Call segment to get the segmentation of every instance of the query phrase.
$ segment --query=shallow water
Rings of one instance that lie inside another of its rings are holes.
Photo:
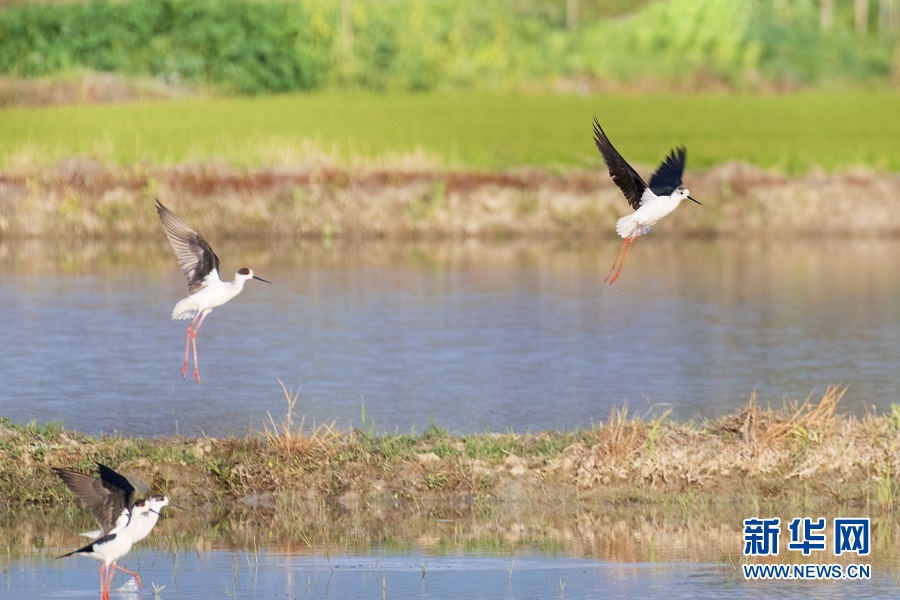
[[[274,284],[249,283],[240,297],[210,314],[198,337],[202,386],[180,379],[186,323],[169,320],[171,308],[187,289],[165,242],[46,246],[33,242],[0,245],[0,313],[5,323],[0,415],[17,422],[58,420],[81,431],[154,435],[179,433],[221,435],[261,428],[268,412],[280,419],[286,406],[277,378],[301,395],[296,410],[309,424],[331,422],[391,432],[422,431],[431,422],[456,432],[586,427],[628,401],[632,413],[671,408],[677,418],[709,418],[738,410],[755,389],[761,402],[780,404],[785,396],[799,400],[834,383],[851,384],[843,408],[862,414],[867,406],[887,411],[900,389],[900,241],[687,241],[648,237],[635,244],[619,282],[612,288],[601,283],[619,244],[498,243],[241,245],[220,239],[216,245],[226,274],[246,264]]]
[[[201,508],[179,511],[168,509],[153,533],[126,556],[123,564],[141,575],[146,590],[140,595],[128,577],[120,575],[114,580],[118,598],[154,598],[154,586],[160,599],[253,598],[643,598],[894,597],[898,589],[896,521],[888,515],[872,518],[870,556],[835,558],[826,551],[805,559],[782,541],[780,563],[871,564],[870,581],[745,581],[740,564],[769,561],[742,557],[741,515],[695,512],[690,516],[636,515],[624,510],[622,518],[610,518],[609,506],[587,507],[574,515],[540,514],[527,505],[513,505],[487,516],[474,513],[453,518],[436,518],[414,512],[399,519],[382,516],[372,521],[334,506],[333,513],[300,518],[251,510],[210,513]],[[98,561],[83,557],[54,558],[84,542],[75,532],[88,528],[92,519],[83,511],[18,507],[11,513],[0,509],[0,597],[17,599],[97,597]]]
[[[83,244],[77,247],[0,243],[0,314],[5,322],[0,415],[20,422],[59,419],[70,428],[144,435],[239,433],[262,426],[268,410],[279,419],[286,408],[276,377],[301,393],[297,409],[308,424],[328,422],[394,431],[424,430],[430,421],[458,432],[584,427],[629,400],[633,412],[671,407],[676,418],[711,417],[737,410],[755,388],[761,402],[803,397],[834,382],[851,383],[843,408],[861,413],[867,405],[888,411],[900,388],[896,365],[900,359],[900,241],[762,242],[679,241],[647,237],[634,246],[620,282],[612,289],[601,282],[618,246],[615,242],[577,245],[546,243],[479,243],[256,246],[216,243],[226,271],[248,264],[274,285],[249,284],[239,298],[211,314],[198,338],[203,386],[180,380],[184,324],[167,318],[186,288],[166,243]],[[406,519],[412,530],[353,532],[353,515],[322,519],[318,529],[288,528],[288,540],[273,540],[265,514],[201,526],[227,537],[186,541],[177,536],[197,534],[197,526],[167,518],[125,564],[142,572],[147,590],[117,592],[119,598],[153,598],[153,584],[164,587],[159,598],[569,598],[620,597],[724,598],[896,596],[897,588],[894,522],[874,528],[873,580],[837,582],[749,582],[733,569],[741,556],[740,514],[724,523],[708,523],[686,504],[687,532],[665,522],[610,523],[605,507],[592,507],[568,524],[522,509],[523,526],[477,520]],[[0,594],[5,598],[97,597],[97,562],[84,558],[52,559],[82,541],[72,534],[90,523],[32,524],[7,511],[3,516]]]
[[[141,573],[145,588],[141,594],[127,577],[116,578],[114,598],[215,598],[510,598],[687,598],[863,598],[890,597],[897,594],[897,583],[885,569],[874,569],[872,580],[846,582],[746,581],[729,566],[711,563],[620,563],[574,557],[525,554],[510,556],[463,555],[401,555],[377,552],[367,555],[306,556],[262,551],[213,551],[179,554],[143,549],[134,553],[125,564]],[[97,596],[98,576],[95,560],[79,559],[63,564],[42,558],[16,561],[0,569],[9,598],[88,598]]]

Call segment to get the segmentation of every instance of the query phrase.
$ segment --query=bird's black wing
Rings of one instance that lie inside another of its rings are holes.
[[[124,507],[131,507],[134,502],[135,489],[131,483],[123,476],[115,471],[111,468],[100,463],[97,463],[99,473],[101,480],[106,488],[115,493],[121,492],[124,496]]]
[[[124,509],[130,507],[134,497],[135,489],[125,478],[114,471],[98,463],[101,474],[101,480],[81,473],[57,468],[52,469],[69,488],[87,507],[100,525],[102,535],[109,533],[115,526],[118,518]]]
[[[653,175],[650,180],[649,187],[653,193],[659,196],[666,196],[672,194],[676,189],[682,185],[682,177],[686,162],[686,148],[679,147],[672,150]]]
[[[192,295],[203,287],[205,278],[211,271],[219,269],[219,260],[210,246],[201,235],[188,226],[157,200],[156,209],[163,226],[164,230],[177,257],[180,267],[188,282],[189,291]]]
[[[613,146],[595,116],[594,121],[594,137],[595,143],[600,152],[614,182],[624,194],[630,205],[635,210],[640,207],[641,198],[647,185],[639,175],[627,162]]]

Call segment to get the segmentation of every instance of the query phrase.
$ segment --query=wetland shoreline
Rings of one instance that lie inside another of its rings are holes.
[[[599,507],[635,514],[688,511],[727,512],[788,505],[823,512],[849,508],[891,514],[896,483],[890,474],[900,472],[900,408],[888,415],[838,416],[834,409],[847,388],[830,388],[820,399],[775,409],[750,402],[738,413],[705,423],[677,423],[666,416],[629,418],[627,407],[613,412],[607,422],[572,432],[450,434],[433,424],[421,434],[381,434],[323,426],[308,431],[289,415],[243,437],[215,438],[93,436],[64,429],[61,425],[19,425],[0,420],[0,496],[3,506],[78,504],[50,469],[56,466],[93,473],[95,461],[110,465],[136,481],[141,491],[160,490],[184,505],[209,509],[225,505],[253,511],[314,512],[325,506],[382,519],[384,513],[448,515],[487,510],[514,504],[539,514],[577,514],[586,507]]]
[[[528,168],[495,172],[441,170],[428,167],[348,168],[325,164],[296,167],[248,169],[210,162],[169,166],[114,166],[87,159],[69,159],[46,169],[34,166],[10,167],[0,173],[0,234],[4,239],[79,238],[153,238],[159,234],[153,203],[157,197],[206,235],[274,239],[414,239],[453,238],[507,239],[516,238],[611,238],[615,220],[627,211],[620,194],[603,168],[560,172]],[[900,236],[900,198],[894,192],[900,184],[900,174],[870,172],[814,173],[790,177],[739,163],[730,163],[690,175],[690,190],[705,205],[676,212],[677,224],[659,226],[658,235],[757,237],[778,236]]]

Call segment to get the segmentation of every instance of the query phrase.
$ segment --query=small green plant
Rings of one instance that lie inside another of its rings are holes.
[[[367,425],[366,420],[366,415],[365,402],[363,397],[360,397],[361,406],[360,413],[361,422],[364,429],[364,435],[369,438],[374,438],[376,435],[376,425],[373,418]]]
[[[878,484],[876,490],[876,497],[883,511],[888,514],[892,513],[893,507],[893,483],[891,473],[891,467],[889,463],[879,467],[877,478]]]
[[[438,491],[444,489],[447,484],[447,477],[442,473],[436,472],[438,473],[430,473],[424,476],[423,483],[427,489],[434,491]]]
[[[892,403],[891,405],[889,426],[890,430],[895,432],[900,431],[900,404]]]
[[[663,426],[671,413],[672,408],[669,408],[661,415],[650,422],[648,426],[646,442],[645,442],[648,453],[653,454],[656,444],[664,430]]]
[[[423,439],[428,440],[441,440],[449,437],[449,431],[438,426],[433,419],[429,419],[429,423],[422,435]]]

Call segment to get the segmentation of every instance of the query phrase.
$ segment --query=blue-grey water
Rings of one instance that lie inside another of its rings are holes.
[[[374,552],[369,555],[310,556],[263,551],[212,551],[175,554],[144,549],[134,551],[127,564],[139,570],[145,587],[141,594],[129,578],[117,576],[112,597],[126,599],[148,598],[193,600],[227,598],[416,598],[420,599],[465,598],[491,599],[686,598],[880,598],[897,597],[897,583],[887,567],[874,568],[870,580],[838,581],[746,581],[732,566],[712,563],[653,562],[624,563],[573,557],[526,554],[501,556],[483,555],[409,555]],[[98,596],[98,574],[95,561],[80,558],[68,564],[37,557],[0,565],[4,596],[12,599],[58,598],[90,598]]]
[[[2,342],[0,416],[18,422],[58,420],[81,431],[147,435],[240,433],[261,428],[269,413],[279,421],[287,405],[277,379],[300,394],[294,419],[388,431],[423,431],[430,422],[458,432],[586,427],[628,401],[632,413],[670,409],[677,418],[711,418],[738,410],[755,390],[760,403],[821,394],[829,384],[851,384],[843,401],[844,411],[889,410],[900,389],[900,240],[688,241],[648,237],[636,243],[614,288],[601,283],[619,247],[615,241],[575,245],[547,242],[393,244],[255,243],[215,240],[225,274],[247,265],[274,284],[251,282],[237,299],[210,314],[198,338],[203,385],[180,379],[185,323],[169,320],[171,308],[187,289],[166,241],[107,243],[0,243]],[[535,548],[437,552],[424,542],[428,532],[400,549],[328,550],[297,542],[306,551],[282,552],[277,546],[231,547],[205,543],[186,548],[164,544],[166,530],[189,533],[168,522],[125,561],[143,575],[146,590],[140,595],[120,575],[116,598],[169,598],[644,598],[893,597],[898,592],[894,558],[877,545],[871,581],[744,581],[732,557],[741,540],[737,521],[716,539],[699,539],[696,526],[680,536],[668,534],[635,554],[631,543],[644,542],[648,531],[618,532],[631,542],[622,546],[573,534],[577,543],[560,542],[564,552]],[[38,521],[26,546],[12,542],[0,563],[0,598],[97,598],[97,562],[86,558],[52,559],[81,541],[74,535],[43,540]],[[452,535],[464,547],[465,531]]]
[[[761,404],[822,394],[829,384],[851,384],[842,406],[846,411],[889,410],[900,390],[900,242],[896,240],[700,241],[646,237],[634,245],[619,281],[613,288],[602,282],[619,246],[614,240],[589,244],[514,242],[240,244],[232,240],[214,240],[224,275],[246,265],[274,283],[249,282],[241,296],[210,314],[198,336],[202,386],[180,378],[186,321],[170,321],[171,308],[188,290],[166,241],[109,243],[7,242],[0,245],[0,312],[3,346],[0,415],[16,422],[55,421],[82,431],[153,435],[221,435],[261,429],[268,413],[280,420],[287,406],[278,379],[299,395],[295,419],[393,432],[422,431],[431,422],[456,432],[578,428],[606,419],[613,408],[628,403],[631,414],[670,409],[676,418],[711,418],[738,410],[755,390]]]

